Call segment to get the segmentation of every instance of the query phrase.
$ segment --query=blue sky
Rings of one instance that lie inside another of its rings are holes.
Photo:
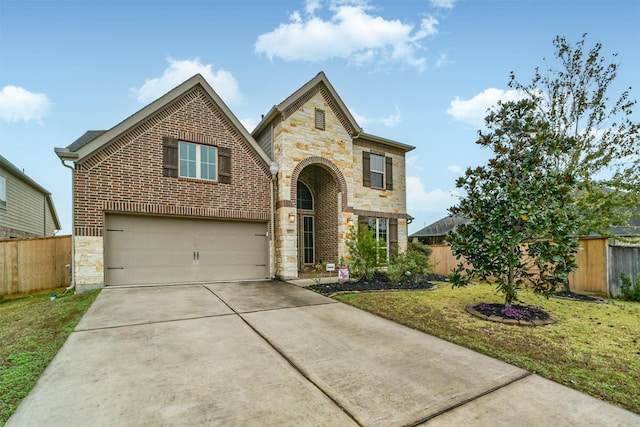
[[[66,147],[87,130],[109,129],[197,72],[201,73],[250,131],[264,113],[323,70],[364,131],[417,147],[407,155],[408,212],[416,218],[408,231],[413,232],[446,215],[456,200],[455,180],[466,167],[483,164],[492,154],[474,144],[487,108],[499,99],[511,96],[506,83],[512,70],[521,82],[529,83],[536,67],[554,58],[553,38],[559,34],[574,43],[587,32],[587,47],[600,42],[608,59],[615,52],[620,66],[613,93],[618,94],[631,85],[631,98],[640,99],[640,3],[636,0],[243,0],[110,0],[59,1],[0,0],[0,153],[51,192],[63,226],[62,235],[71,233],[71,175],[54,154],[54,147]],[[637,107],[633,119],[640,120]]]

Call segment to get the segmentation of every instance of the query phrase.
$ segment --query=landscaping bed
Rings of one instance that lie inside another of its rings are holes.
[[[390,290],[427,290],[434,289],[438,286],[433,281],[447,281],[446,277],[435,274],[428,274],[417,278],[409,276],[405,276],[401,281],[397,282],[392,281],[386,274],[380,272],[376,272],[371,279],[362,278],[356,281],[348,281],[341,283],[337,282],[333,283],[311,285],[308,288],[324,295],[334,295],[339,293]]]

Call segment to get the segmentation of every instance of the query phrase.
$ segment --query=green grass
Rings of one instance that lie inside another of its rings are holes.
[[[527,291],[520,292],[520,304],[540,306],[559,320],[555,324],[535,327],[506,325],[480,319],[466,312],[465,306],[484,302],[501,304],[504,300],[490,285],[480,284],[461,289],[452,289],[450,284],[440,283],[439,288],[433,291],[393,292],[379,292],[337,295],[336,299],[397,322],[504,361],[626,409],[640,414],[640,303],[611,300],[606,304],[572,301],[555,298],[546,299]]]
[[[27,296],[7,297],[0,301],[0,391],[0,425],[4,424],[15,410],[20,402],[30,391],[46,367],[60,349],[83,315],[98,295],[99,291],[86,292],[78,295],[69,295],[50,301],[50,295],[54,292],[61,293],[63,288]]]

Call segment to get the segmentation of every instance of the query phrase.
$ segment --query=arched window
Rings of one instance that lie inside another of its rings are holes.
[[[302,182],[298,180],[297,187],[297,209],[313,210],[313,199],[312,194],[308,187]]]

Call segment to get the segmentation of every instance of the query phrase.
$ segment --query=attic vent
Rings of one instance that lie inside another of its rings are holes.
[[[315,128],[321,130],[325,130],[325,114],[324,110],[319,109],[315,109]]]

